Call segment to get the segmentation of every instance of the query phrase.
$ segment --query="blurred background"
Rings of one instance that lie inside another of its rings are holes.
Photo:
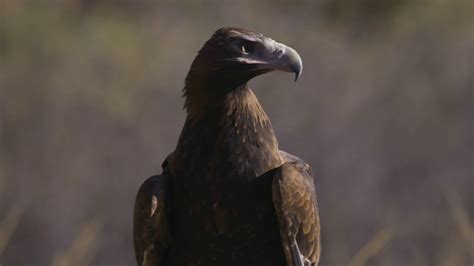
[[[257,3],[250,1],[138,1],[78,0],[56,1],[0,0],[0,265],[5,266],[42,265],[134,265],[132,238],[132,210],[136,191],[145,178],[161,171],[160,163],[175,146],[185,117],[181,92],[185,76],[197,50],[218,27],[231,26],[250,28],[295,48],[303,58],[305,69],[298,83],[293,83],[291,74],[271,73],[253,80],[251,84],[272,121],[282,149],[296,154],[310,163],[315,172],[323,234],[322,266],[355,265],[434,265],[457,266],[472,265],[474,258],[473,134],[474,96],[474,2],[470,0],[448,1],[369,0],[265,1]]]

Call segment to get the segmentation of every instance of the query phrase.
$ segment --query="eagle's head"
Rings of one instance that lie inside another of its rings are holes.
[[[303,70],[302,61],[299,55],[294,49],[255,32],[239,28],[221,28],[215,32],[199,51],[192,64],[186,79],[184,94],[186,98],[185,107],[189,114],[197,114],[207,110],[213,110],[222,103],[228,93],[244,87],[249,80],[259,75],[277,70],[295,73],[295,82]]]
[[[303,70],[302,61],[298,53],[292,48],[277,42],[270,38],[263,35],[246,29],[238,28],[221,28],[215,32],[209,40],[204,45],[199,52],[192,65],[189,75],[200,75],[200,78],[206,78],[205,82],[215,83],[221,86],[225,86],[236,87],[246,83],[252,78],[262,74],[277,70],[295,73],[295,82]]]

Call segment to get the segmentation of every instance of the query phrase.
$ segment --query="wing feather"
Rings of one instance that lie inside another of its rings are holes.
[[[169,198],[170,188],[169,190],[170,176],[166,172],[161,175],[153,176],[145,180],[138,191],[135,203],[134,214],[134,243],[136,259],[139,266],[157,266],[162,265],[169,245],[170,239],[168,224],[169,212]]]
[[[299,160],[292,160],[283,164],[276,172],[273,181],[272,190],[274,206],[279,220],[281,238],[288,265],[296,266],[299,265],[304,266],[309,265],[314,266],[318,264],[320,252],[320,224],[316,196],[313,179],[309,166],[298,158],[294,156],[287,156],[292,159],[296,158]]]

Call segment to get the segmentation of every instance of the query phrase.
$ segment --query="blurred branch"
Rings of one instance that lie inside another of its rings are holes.
[[[382,229],[368,242],[353,256],[349,265],[354,266],[362,266],[366,264],[368,260],[377,255],[390,241],[393,237],[392,229],[388,228]]]
[[[468,214],[466,210],[463,206],[459,198],[456,194],[446,188],[444,193],[449,205],[451,213],[451,216],[456,224],[457,227],[462,238],[465,242],[468,249],[467,250],[471,256],[471,260],[474,261],[474,227],[471,222]]]
[[[0,224],[0,255],[2,255],[12,235],[15,231],[24,212],[25,208],[22,204],[17,201],[8,211],[4,219]]]
[[[99,219],[92,219],[91,221],[87,222],[79,233],[76,239],[73,243],[70,248],[62,253],[55,256],[52,265],[55,266],[84,266],[89,265],[93,258],[97,249],[100,231],[102,226],[102,221]]]

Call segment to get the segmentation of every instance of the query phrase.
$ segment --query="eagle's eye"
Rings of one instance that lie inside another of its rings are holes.
[[[252,53],[255,49],[255,43],[253,42],[247,41],[243,41],[241,44],[241,50],[243,54],[247,54]]]

